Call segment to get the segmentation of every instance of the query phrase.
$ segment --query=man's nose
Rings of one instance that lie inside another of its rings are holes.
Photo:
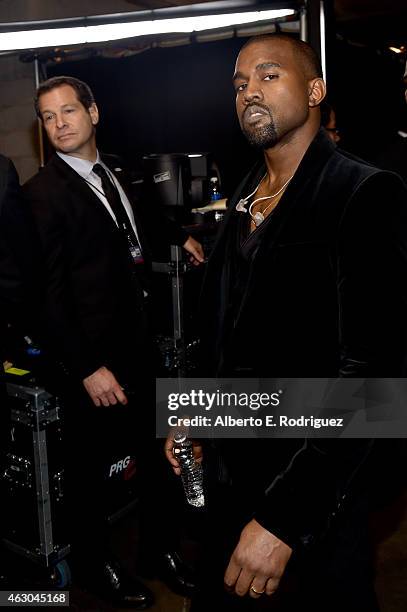
[[[64,116],[61,114],[56,114],[55,120],[56,126],[56,127],[60,129],[64,127],[66,124],[66,122]]]
[[[263,99],[263,93],[260,86],[258,82],[254,81],[249,81],[245,90],[244,94],[244,98],[247,103],[250,103],[254,101],[259,101]]]

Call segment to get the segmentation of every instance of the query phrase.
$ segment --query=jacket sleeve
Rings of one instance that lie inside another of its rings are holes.
[[[91,343],[86,336],[76,313],[73,301],[70,268],[72,264],[67,243],[67,222],[64,216],[62,207],[58,205],[58,193],[52,191],[52,186],[32,185],[30,182],[23,187],[23,191],[26,204],[33,213],[41,245],[41,256],[43,261],[45,290],[44,316],[42,322],[42,342],[52,362],[58,364],[63,372],[81,381],[103,365],[101,356],[96,354]]]
[[[342,219],[338,241],[338,283],[341,357],[340,376],[377,377],[405,377],[406,364],[407,330],[407,190],[398,175],[388,172],[379,172],[363,182],[347,205]]]
[[[0,157],[0,163],[1,174],[0,181],[0,313],[2,325],[10,323],[21,332],[21,336],[27,334],[32,336],[37,325],[40,308],[41,284],[38,242],[34,227],[34,222],[23,203],[17,172],[12,162],[6,158]]]
[[[407,344],[407,192],[398,175],[382,172],[369,177],[357,188],[347,204],[340,225],[337,249],[337,286],[339,301],[341,363],[338,377],[380,378],[405,376]],[[354,486],[361,487],[373,451],[379,442],[366,439],[307,439],[303,447],[293,458],[289,466],[271,484],[255,517],[263,526],[295,549],[300,549],[318,540],[329,528],[336,516],[351,503]]]

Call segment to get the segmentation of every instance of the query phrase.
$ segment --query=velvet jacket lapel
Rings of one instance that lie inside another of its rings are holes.
[[[318,194],[315,190],[311,196],[309,186],[315,184],[315,177],[321,173],[329,158],[335,152],[335,146],[320,130],[306,152],[294,176],[282,197],[274,215],[274,222],[267,227],[261,243],[252,264],[246,290],[242,300],[239,315],[243,311],[247,298],[251,293],[251,289],[266,257],[268,263],[272,264],[271,252],[279,245],[283,232],[286,236],[291,234],[294,242],[297,226],[295,215],[299,208],[305,205],[312,207],[312,198]],[[265,172],[264,164],[259,172]]]
[[[297,224],[295,217],[296,210],[307,202],[307,206],[312,206],[311,198],[316,194],[310,196],[309,189],[310,184],[315,184],[315,176],[319,174],[335,150],[335,145],[328,139],[321,129],[316,135],[305,154],[293,178],[288,186],[279,203],[278,209],[274,214],[274,222],[268,226],[251,267],[249,278],[240,306],[236,320],[235,325],[243,312],[258,274],[261,274],[265,259],[272,265],[272,251],[278,246],[281,235],[288,230],[294,230]],[[235,250],[237,222],[240,215],[245,214],[236,210],[236,206],[239,200],[252,192],[265,172],[266,168],[263,160],[255,165],[239,186],[230,201],[227,214],[221,228],[211,256],[211,264],[208,268],[204,283],[203,300],[217,300],[217,308],[209,307],[201,310],[204,317],[206,310],[210,312],[224,313],[227,306],[228,296],[228,267],[233,256],[233,248]],[[222,289],[219,296],[209,296],[209,292],[205,287],[219,286],[219,276]],[[219,315],[217,321],[213,321],[211,325],[216,329],[219,325]]]

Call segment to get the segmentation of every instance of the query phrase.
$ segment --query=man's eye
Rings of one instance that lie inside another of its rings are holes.
[[[52,120],[53,116],[51,115],[47,115],[43,117],[44,122],[50,122],[48,121]]]
[[[264,77],[264,80],[272,80],[278,78],[278,75],[274,74],[269,74]]]
[[[65,109],[64,113],[65,112],[66,113],[70,113],[74,112],[74,109]]]
[[[236,88],[236,92],[240,92],[244,90],[247,86],[247,84],[245,83],[242,84],[237,86]]]

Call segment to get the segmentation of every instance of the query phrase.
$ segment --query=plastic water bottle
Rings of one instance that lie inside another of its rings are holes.
[[[182,432],[177,432],[173,437],[174,445],[173,449],[174,455],[178,462],[181,470],[181,477],[187,502],[194,507],[203,507],[205,503],[203,487],[203,474],[202,465],[196,461],[193,452],[193,446],[191,440]]]
[[[210,178],[210,198],[211,202],[221,199],[221,194],[219,190],[219,184],[218,177],[215,176]]]

